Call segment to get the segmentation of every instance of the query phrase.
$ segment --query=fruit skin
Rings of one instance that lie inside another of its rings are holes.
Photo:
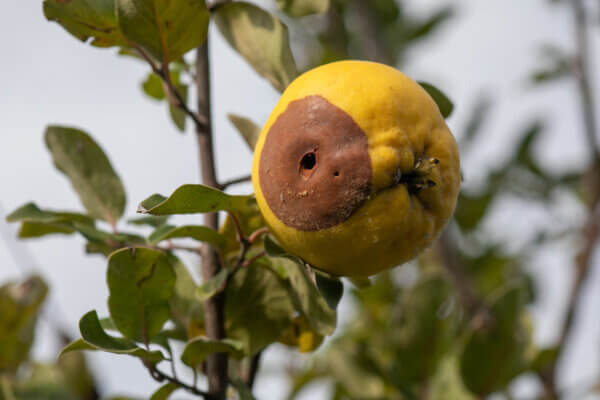
[[[255,148],[252,172],[252,180],[258,205],[269,228],[286,250],[301,257],[316,268],[338,276],[368,276],[406,262],[430,245],[447,223],[454,210],[460,186],[460,165],[457,144],[433,100],[418,84],[394,68],[381,64],[362,61],[341,61],[321,66],[305,73],[292,82],[282,95],[262,130]],[[367,137],[371,169],[370,192],[367,199],[344,221],[324,229],[310,230],[297,229],[281,221],[267,202],[261,186],[261,155],[271,128],[292,102],[317,95],[347,113]],[[425,177],[436,185],[409,193],[409,185],[397,182],[398,172],[409,177],[418,160],[428,160],[434,158],[440,161]]]

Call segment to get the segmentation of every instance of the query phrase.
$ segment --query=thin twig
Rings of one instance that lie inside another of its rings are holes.
[[[259,368],[262,355],[262,351],[260,351],[251,358],[250,363],[248,367],[244,372],[243,380],[250,389],[253,387],[257,373]]]
[[[157,249],[165,251],[172,250],[181,250],[191,252],[200,255],[202,254],[202,250],[200,246],[190,246],[178,245],[171,243],[170,242],[167,246],[163,247],[157,247]]]
[[[266,227],[262,227],[264,228],[260,228],[253,232],[252,232],[248,238],[248,241],[252,244],[261,236],[269,232],[269,229]]]
[[[230,212],[231,213],[227,213],[233,222],[236,231],[236,235],[239,242],[241,243],[248,240],[245,237],[238,218],[237,217],[234,213]]]
[[[185,390],[191,393],[202,397],[207,400],[217,399],[216,397],[209,393],[196,388],[195,386],[187,384],[174,377],[168,375],[164,373],[158,369],[153,365],[145,364],[145,365],[153,379],[159,382],[167,381],[175,384]]]
[[[233,185],[247,182],[251,181],[251,175],[247,175],[228,180],[220,184],[219,187],[222,191],[223,190]]]
[[[260,258],[265,256],[266,255],[266,251],[262,251],[260,252],[246,260],[241,264],[241,268],[244,268],[250,265],[254,262]]]
[[[146,53],[144,49],[136,45],[135,48],[147,62],[155,74],[160,77],[163,83],[163,87],[170,102],[174,107],[178,108],[191,118],[196,126],[196,129],[206,129],[208,122],[206,118],[199,114],[192,111],[187,105],[181,94],[177,91],[170,78],[168,67],[157,65],[155,61]]]

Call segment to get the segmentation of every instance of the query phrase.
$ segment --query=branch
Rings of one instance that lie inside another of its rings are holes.
[[[191,118],[196,126],[196,130],[201,129],[205,130],[209,123],[205,116],[195,113],[189,108],[181,95],[177,90],[170,79],[168,66],[163,65],[162,67],[156,64],[155,62],[140,46],[134,45],[134,47],[146,61],[149,65],[154,73],[161,78],[165,92],[169,101],[174,107],[178,108]]]
[[[177,385],[183,389],[191,393],[202,397],[207,400],[217,399],[217,397],[207,392],[197,389],[195,386],[186,384],[175,377],[170,376],[157,369],[156,366],[147,364],[145,362],[144,366],[145,365],[153,379],[159,382],[167,381],[173,383]]]
[[[208,52],[208,37],[203,45],[198,48],[196,60],[196,80],[198,103],[198,113],[208,123],[204,124],[196,124],[196,133],[201,169],[202,183],[213,188],[219,188],[216,176],[211,120],[210,73],[210,68]],[[216,353],[208,356],[205,363],[209,387],[209,392],[219,400],[225,399],[228,382],[228,358],[227,353]],[[204,312],[206,335],[209,339],[218,340],[225,337],[225,317],[224,313],[225,297],[225,291],[221,291],[205,301],[203,306]],[[219,256],[215,248],[204,244],[202,251],[202,276],[204,281],[208,281],[219,273],[222,267]],[[217,213],[209,213],[204,216],[205,225],[218,231],[219,222]]]
[[[234,179],[228,180],[220,184],[219,187],[222,191],[223,190],[233,185],[247,182],[251,181],[251,175],[246,175]]]

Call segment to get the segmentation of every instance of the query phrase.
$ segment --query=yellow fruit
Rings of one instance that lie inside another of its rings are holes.
[[[318,269],[340,276],[368,276],[408,261],[433,242],[453,213],[460,185],[459,155],[456,143],[434,101],[418,84],[394,68],[377,63],[358,61],[342,61],[321,66],[300,76],[285,90],[262,130],[255,149],[252,172],[252,179],[258,205],[270,229],[286,250],[299,256]]]

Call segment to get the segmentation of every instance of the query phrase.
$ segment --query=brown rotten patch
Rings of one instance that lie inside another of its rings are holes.
[[[370,193],[372,175],[367,136],[348,114],[319,95],[312,95],[291,102],[270,128],[261,155],[259,167],[260,187],[269,206],[280,221],[289,226],[302,231],[312,231],[329,228],[345,221],[367,200]]]

